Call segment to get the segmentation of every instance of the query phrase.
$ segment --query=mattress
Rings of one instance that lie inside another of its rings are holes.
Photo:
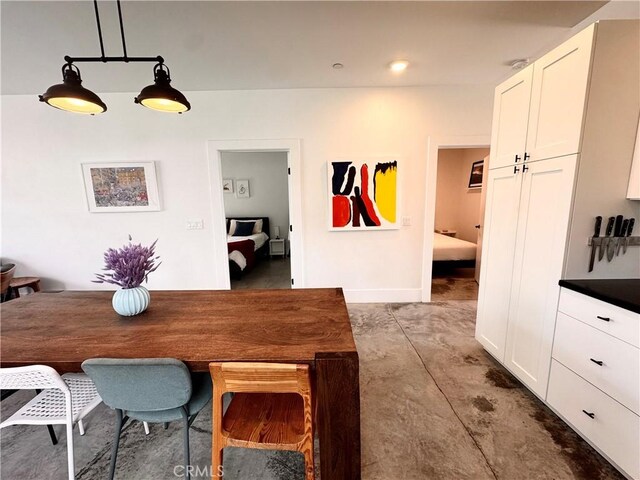
[[[229,244],[246,240],[253,240],[255,245],[254,250],[257,250],[264,245],[269,238],[265,232],[259,232],[261,233],[254,234],[247,236],[233,236],[227,235],[227,241]]]
[[[476,254],[476,244],[450,236],[434,233],[433,261],[450,261],[471,260],[475,260]]]

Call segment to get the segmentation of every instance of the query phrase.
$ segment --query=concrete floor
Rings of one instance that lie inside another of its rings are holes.
[[[623,477],[482,350],[474,339],[475,300],[447,300],[430,304],[350,305],[349,310],[361,361],[362,476],[364,480],[481,479],[615,479]],[[56,426],[62,440],[58,446],[51,446],[45,427],[15,426],[1,430],[1,473],[3,479],[62,479],[66,474],[64,432]],[[131,423],[122,436],[116,479],[178,479],[173,468],[181,463],[181,430],[176,422],[166,432],[160,425],[152,425],[152,435],[145,437],[141,424]],[[225,455],[225,479],[303,479],[301,457],[294,453],[231,449]],[[112,432],[112,413],[102,406],[86,419],[87,435],[75,435],[77,479],[106,478]],[[210,409],[208,405],[191,427],[192,463],[205,468],[210,462]],[[2,402],[2,416],[12,413],[29,392],[21,392]]]
[[[253,270],[248,273],[238,280],[231,280],[231,289],[287,289],[291,288],[291,280],[290,257],[284,258],[278,257],[260,259]]]

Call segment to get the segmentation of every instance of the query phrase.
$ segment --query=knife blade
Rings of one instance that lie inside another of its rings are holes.
[[[623,215],[619,215],[615,217],[615,224],[614,229],[613,238],[609,240],[607,252],[607,259],[609,262],[613,259],[615,252],[616,246],[619,240],[619,239],[615,237],[619,237],[623,219]]]
[[[609,217],[605,231],[605,238],[603,238],[599,251],[598,256],[598,261],[602,260],[605,252],[610,241],[610,236],[613,230],[614,222],[616,217]]]
[[[624,219],[622,225],[620,233],[620,238],[617,245],[616,252],[616,256],[618,256],[622,247],[622,246],[626,241],[626,232],[628,227],[629,221],[629,219]]]
[[[629,237],[631,236],[635,222],[635,218],[631,218],[628,225],[626,235],[625,242],[623,250],[623,254],[625,254],[629,243]]]
[[[594,264],[597,246],[593,242],[591,246],[591,251],[588,271],[590,272],[593,271]],[[602,216],[595,216],[595,225],[593,239],[599,237],[601,229],[602,220]]]

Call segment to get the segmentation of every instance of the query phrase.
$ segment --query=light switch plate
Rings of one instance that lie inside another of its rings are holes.
[[[189,230],[201,230],[204,228],[203,225],[203,220],[201,219],[194,219],[190,220],[187,220],[186,225],[186,229]]]
[[[405,226],[410,226],[411,224],[411,217],[409,216],[406,216],[402,217],[402,225]]]

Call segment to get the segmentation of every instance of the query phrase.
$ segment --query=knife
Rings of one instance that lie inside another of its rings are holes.
[[[600,246],[598,257],[598,261],[601,261],[604,256],[604,254],[610,241],[610,236],[613,230],[614,220],[615,222],[615,217],[609,217],[607,225],[605,231],[605,239],[604,237]]]
[[[617,245],[616,252],[616,256],[618,256],[622,247],[623,244],[626,243],[626,232],[628,227],[629,221],[629,219],[624,219],[622,225],[620,234],[620,238]]]
[[[619,241],[620,240],[615,237],[619,237],[621,229],[623,218],[622,214],[615,217],[615,224],[614,229],[613,238],[609,240],[607,252],[607,259],[609,262],[613,259],[615,252],[616,246]]]
[[[597,246],[592,242],[591,248],[591,252],[588,271],[590,272],[593,271],[594,264]],[[602,216],[597,216],[595,220],[595,226],[593,238],[599,237],[601,229],[602,220]]]
[[[629,237],[631,236],[633,229],[635,221],[635,218],[630,218],[626,234],[625,242],[623,250],[623,254],[625,254],[629,243]]]

